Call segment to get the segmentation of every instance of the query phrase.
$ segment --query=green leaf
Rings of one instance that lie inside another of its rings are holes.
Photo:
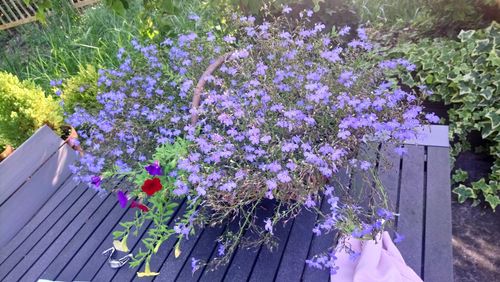
[[[487,118],[491,121],[491,130],[496,131],[498,131],[500,128],[500,108],[495,111],[494,112],[492,107],[492,111],[488,112],[485,116]]]
[[[477,197],[474,190],[473,189],[462,184],[460,184],[458,188],[453,189],[453,193],[457,194],[458,196],[458,202],[460,203],[464,203],[467,199],[471,198],[472,199],[476,199]]]
[[[495,211],[496,207],[500,204],[500,199],[498,195],[488,195],[485,197],[486,203],[487,201],[490,205],[493,211]]]
[[[492,188],[487,184],[484,178],[479,179],[481,180],[472,183],[472,188],[476,191],[481,191],[484,195],[491,194],[494,192]]]
[[[458,183],[466,181],[468,179],[468,175],[467,171],[465,171],[461,169],[457,169],[453,175],[452,178],[454,182],[454,183]]]

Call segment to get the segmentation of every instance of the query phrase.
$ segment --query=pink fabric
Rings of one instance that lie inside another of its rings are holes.
[[[355,259],[351,258],[351,254],[346,250],[339,251],[336,255],[338,259],[336,263],[339,268],[336,274],[332,275],[331,280],[345,282],[349,281],[358,282],[411,282],[422,281],[420,277],[409,267],[405,263],[403,258],[399,251],[392,241],[388,232],[384,232],[378,240],[363,241],[353,238],[347,238],[345,242],[347,246],[350,246],[353,251],[361,254]]]

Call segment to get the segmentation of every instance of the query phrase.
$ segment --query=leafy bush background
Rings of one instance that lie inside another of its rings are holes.
[[[23,82],[13,75],[4,72],[0,72],[0,111],[0,146],[10,145],[17,147],[28,138],[40,127],[45,124],[58,131],[63,119],[60,106],[52,97],[46,97],[43,91],[32,83],[25,81]]]
[[[415,44],[403,44],[392,55],[398,55],[405,54],[408,59],[417,64],[418,68],[414,76],[406,76],[402,80],[409,85],[427,84],[434,93],[429,99],[436,101],[441,101],[452,107],[449,111],[450,131],[450,139],[456,141],[453,148],[453,156],[463,151],[472,149],[467,138],[472,131],[479,131],[483,139],[487,141],[487,152],[496,159],[489,176],[489,181],[482,179],[468,187],[462,184],[453,191],[459,196],[459,202],[464,202],[467,198],[477,199],[481,194],[494,210],[500,203],[499,193],[500,169],[500,28],[499,23],[494,22],[488,27],[481,30],[475,30],[463,31],[458,35],[459,41],[454,41],[439,39],[431,40],[425,39]],[[466,178],[458,177],[459,182],[464,182]]]

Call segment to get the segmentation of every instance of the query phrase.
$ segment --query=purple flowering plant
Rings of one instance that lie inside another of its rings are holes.
[[[131,184],[127,195],[150,208],[148,212],[137,211],[134,221],[121,223],[123,230],[115,231],[114,236],[126,243],[126,238],[148,221],[153,222],[143,242],[146,248],[135,255],[130,265],[150,268],[150,259],[170,236],[177,236],[176,255],[182,251],[182,242],[199,227],[226,224],[236,219],[240,226],[235,230],[227,230],[219,239],[219,256],[212,262],[214,266],[227,262],[239,244],[265,244],[270,247],[274,246],[273,227],[282,224],[305,209],[317,212],[320,218],[312,231],[317,235],[338,231],[342,234],[364,239],[373,239],[394,219],[376,172],[377,164],[373,161],[358,159],[363,149],[382,142],[397,144],[415,137],[424,117],[420,104],[423,98],[412,91],[401,88],[394,73],[408,73],[415,67],[403,59],[387,61],[373,60],[378,50],[367,40],[363,28],[326,31],[324,25],[311,20],[310,12],[295,20],[284,16],[268,18],[258,25],[253,17],[233,16],[234,33],[224,35],[187,33],[157,45],[144,46],[133,40],[130,55],[120,52],[122,64],[117,70],[100,70],[99,84],[104,88],[96,97],[103,107],[97,115],[78,108],[68,120],[78,129],[86,152],[72,168],[77,178],[100,192],[109,189],[101,179],[124,176]],[[370,207],[363,207],[359,198],[354,196],[338,177],[340,172],[361,174],[373,190]],[[346,246],[339,245],[310,258],[307,263],[311,266],[336,272],[335,250]],[[148,198],[140,188],[144,180],[158,177],[164,189]],[[262,201],[276,201],[271,216],[262,218],[258,214]],[[187,210],[169,225],[176,204],[186,200]],[[246,229],[261,235],[254,242],[242,242]],[[319,209],[322,201],[328,204],[328,209]],[[203,262],[193,259],[197,269]]]

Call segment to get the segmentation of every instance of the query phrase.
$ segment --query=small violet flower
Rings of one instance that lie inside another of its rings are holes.
[[[145,166],[145,170],[152,176],[159,176],[163,175],[163,172],[161,166],[160,166],[158,161],[155,161],[154,163],[147,166]]]
[[[119,203],[121,207],[121,208],[125,208],[127,204],[128,200],[127,196],[126,195],[123,191],[119,190],[117,193],[117,198]]]

